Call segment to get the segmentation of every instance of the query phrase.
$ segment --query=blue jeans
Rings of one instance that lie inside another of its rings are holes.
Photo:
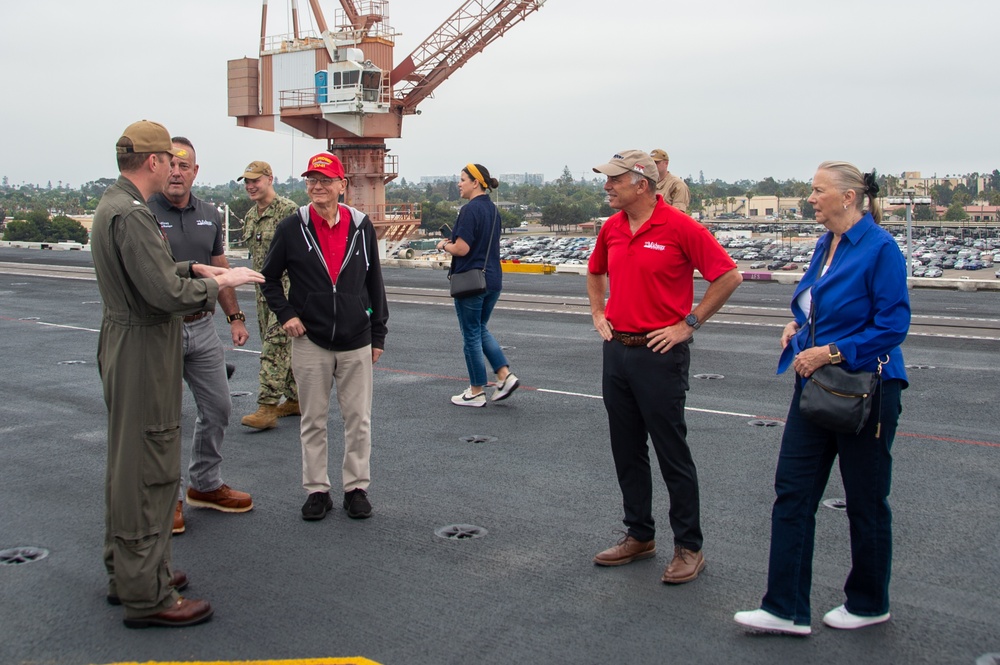
[[[834,460],[838,457],[846,496],[852,558],[852,567],[844,587],[847,611],[860,616],[876,616],[889,612],[889,585],[892,555],[891,512],[888,500],[891,481],[891,449],[901,411],[901,380],[883,381],[875,396],[870,420],[858,435],[834,433],[802,417],[799,408],[800,388],[797,381],[783,436],[775,478],[776,500],[773,509],[767,592],[762,601],[762,609],[801,625],[810,624],[810,593],[816,519],[815,515],[824,492]],[[875,438],[881,400],[881,436]]]
[[[500,291],[488,291],[483,294],[453,300],[463,337],[463,349],[471,386],[486,386],[487,377],[483,355],[489,361],[494,373],[509,364],[499,345],[487,328],[487,324],[500,295]]]

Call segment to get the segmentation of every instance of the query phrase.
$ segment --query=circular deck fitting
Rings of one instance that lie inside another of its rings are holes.
[[[453,540],[466,540],[484,537],[488,532],[486,529],[478,526],[466,524],[454,524],[441,527],[435,530],[435,535],[442,538]]]
[[[822,501],[823,505],[834,510],[845,511],[847,506],[846,500],[841,498],[832,498]]]
[[[460,437],[460,441],[467,443],[492,443],[497,442],[498,438],[494,436],[484,435],[472,435],[468,436]]]
[[[47,557],[49,553],[47,549],[34,547],[16,547],[14,548],[0,550],[0,565],[12,565],[35,562]]]
[[[711,373],[704,373],[700,374],[695,374],[693,378],[708,380],[714,380],[725,379],[724,375]]]
[[[782,425],[781,421],[758,419],[748,421],[748,425],[759,427],[776,427]]]

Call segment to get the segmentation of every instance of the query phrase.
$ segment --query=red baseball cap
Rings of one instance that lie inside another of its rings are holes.
[[[328,177],[336,179],[347,179],[343,165],[337,157],[328,153],[321,153],[310,158],[306,172],[301,173],[303,178],[312,172],[316,172]]]

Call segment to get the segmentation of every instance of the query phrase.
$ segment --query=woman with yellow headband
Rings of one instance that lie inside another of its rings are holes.
[[[470,163],[460,172],[459,189],[461,197],[469,201],[461,209],[450,238],[438,244],[438,248],[452,255],[452,273],[485,269],[486,293],[454,299],[455,307],[463,338],[463,348],[470,381],[469,388],[451,398],[452,403],[459,406],[481,407],[486,405],[486,392],[487,377],[484,358],[489,362],[496,376],[496,389],[490,397],[491,402],[507,399],[519,385],[518,378],[510,371],[508,362],[499,344],[486,327],[502,288],[502,273],[499,258],[499,242],[501,227],[498,211],[488,194],[500,184],[483,165]]]

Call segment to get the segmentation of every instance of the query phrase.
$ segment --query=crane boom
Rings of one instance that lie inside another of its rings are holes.
[[[426,98],[449,76],[504,33],[543,5],[545,0],[486,1],[482,0],[468,0],[419,46],[393,69],[390,78],[394,86],[394,106],[403,114],[415,114],[417,105]]]

